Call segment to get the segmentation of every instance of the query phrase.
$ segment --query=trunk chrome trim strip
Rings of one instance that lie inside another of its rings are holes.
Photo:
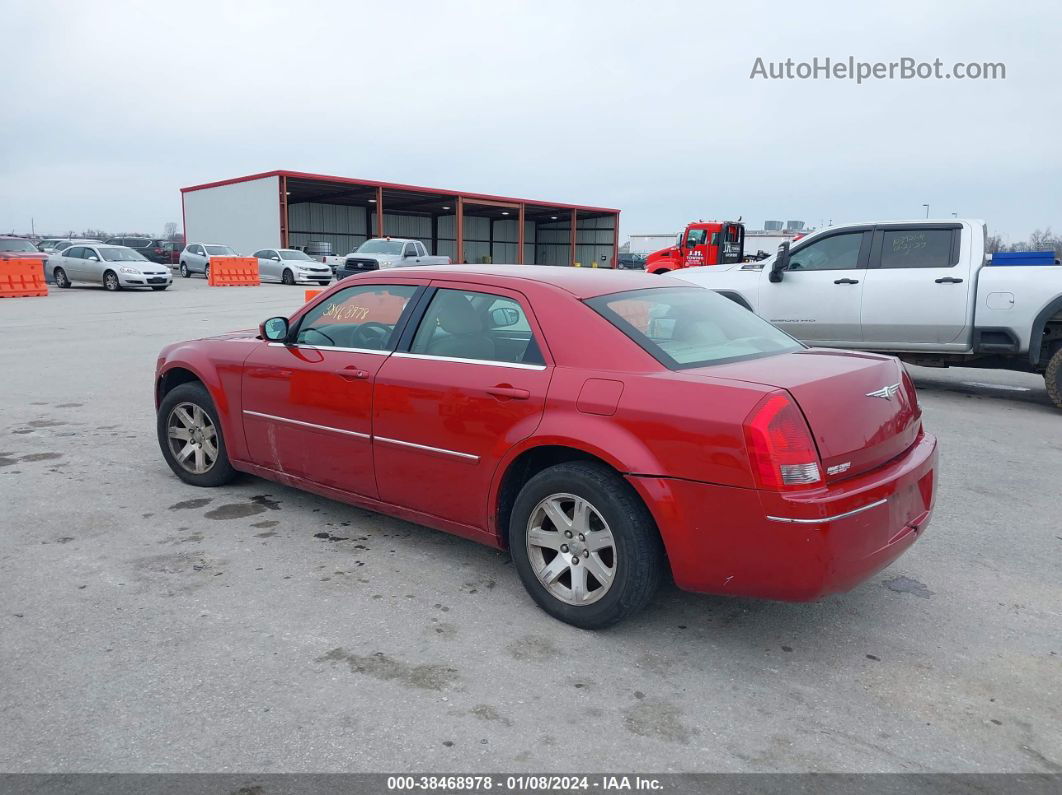
[[[380,442],[431,452],[448,455],[471,461],[479,461],[479,456],[472,454],[460,452],[418,444],[400,440],[376,436],[375,435],[374,440]]]
[[[249,410],[243,410],[244,414],[275,421],[316,429],[347,435],[368,440],[373,438],[368,434],[343,429],[306,422]]]
[[[882,505],[888,501],[886,497],[875,502],[835,516],[810,519],[804,518],[793,518],[770,516],[765,517],[769,520],[784,523],[809,524],[819,524],[843,519],[866,511]]]
[[[497,361],[493,360],[484,360],[404,352],[396,352],[391,355],[396,358],[419,359],[433,361],[442,361],[469,364],[542,371],[546,369],[546,365]]]

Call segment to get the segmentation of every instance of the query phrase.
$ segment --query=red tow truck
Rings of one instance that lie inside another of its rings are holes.
[[[646,270],[651,273],[659,274],[682,268],[741,262],[744,257],[745,226],[739,221],[699,221],[690,223],[678,237],[675,245],[655,252],[649,255],[646,262]]]

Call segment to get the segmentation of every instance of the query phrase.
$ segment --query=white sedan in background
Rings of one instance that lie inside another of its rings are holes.
[[[211,256],[239,256],[236,251],[229,246],[223,244],[201,243],[189,243],[179,255],[179,271],[182,277],[188,278],[195,273],[200,273],[209,278],[209,261]]]
[[[125,288],[150,288],[156,291],[166,290],[172,282],[172,276],[168,266],[151,262],[138,252],[128,247],[99,244],[75,244],[49,257],[46,266],[57,287],[66,289],[76,282],[99,284],[112,293]]]
[[[261,281],[278,282],[290,285],[299,284],[315,284],[323,286],[330,282],[333,274],[331,268],[312,258],[302,251],[290,249],[262,249],[253,254],[258,260]]]

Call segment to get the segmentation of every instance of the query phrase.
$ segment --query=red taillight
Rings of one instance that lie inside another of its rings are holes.
[[[902,376],[902,383],[910,404],[913,410],[917,411],[919,407],[917,395],[913,382],[904,366],[900,365]]]
[[[760,488],[775,490],[793,490],[821,484],[823,479],[817,449],[804,417],[787,393],[779,391],[765,396],[744,421],[744,432],[748,453],[754,474]]]

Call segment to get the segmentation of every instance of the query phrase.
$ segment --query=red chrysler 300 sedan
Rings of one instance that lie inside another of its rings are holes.
[[[195,485],[218,486],[245,472],[510,550],[524,585],[542,609],[576,626],[596,629],[622,619],[648,603],[667,565],[678,586],[692,591],[804,601],[851,588],[899,557],[926,527],[934,503],[936,439],[923,431],[914,386],[896,359],[877,355],[808,348],[727,299],[688,283],[636,273],[527,266],[399,268],[367,274],[336,284],[290,317],[270,318],[259,329],[167,346],[159,356],[156,375],[157,429],[162,452],[178,478]]]

